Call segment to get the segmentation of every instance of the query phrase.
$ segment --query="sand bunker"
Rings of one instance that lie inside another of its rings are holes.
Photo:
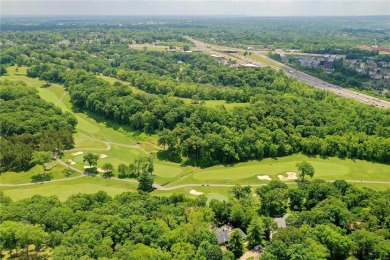
[[[83,166],[84,169],[94,168],[94,166]]]
[[[105,154],[102,154],[98,157],[101,159],[102,159],[109,157]]]
[[[67,161],[71,164],[69,165],[75,165],[76,163],[76,162],[70,159]]]
[[[295,180],[299,178],[297,178],[297,173],[293,172],[285,172],[287,173],[287,177],[285,177],[282,175],[278,175],[278,178],[283,181],[291,180]]]
[[[74,156],[77,156],[83,154],[83,152],[81,151],[77,152],[71,154]]]
[[[193,195],[197,195],[198,196],[203,194],[203,192],[199,192],[195,190],[190,190],[189,193]]]
[[[257,176],[258,179],[261,180],[273,180],[267,175],[261,175]]]
[[[97,171],[102,173],[106,172],[102,169],[100,168],[97,168]]]

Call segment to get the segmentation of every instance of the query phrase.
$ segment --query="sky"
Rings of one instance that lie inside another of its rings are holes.
[[[0,0],[0,11],[1,15],[48,15],[52,16],[65,15],[105,15],[156,16],[161,15],[168,16],[196,16],[200,15],[209,16],[215,15],[222,16],[236,15],[245,16],[352,16],[375,15],[390,15],[390,0],[215,0],[211,1],[207,0],[146,0],[142,1],[138,0],[107,0],[48,0],[44,1],[32,0]]]

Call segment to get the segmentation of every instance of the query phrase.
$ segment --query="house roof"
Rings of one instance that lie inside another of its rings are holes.
[[[275,218],[274,220],[277,224],[278,228],[286,228],[286,224],[285,220],[290,216],[290,214],[286,214],[281,218]]]
[[[232,226],[225,225],[216,231],[215,230],[215,234],[217,238],[218,244],[222,244],[227,243],[230,237],[230,233],[235,230]],[[243,238],[247,237],[246,236],[246,235],[241,229],[237,228],[237,229]]]

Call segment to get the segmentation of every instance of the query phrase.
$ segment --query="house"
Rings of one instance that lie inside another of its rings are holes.
[[[260,66],[252,64],[248,63],[250,64],[240,64],[240,66],[245,67],[255,68],[259,68]]]
[[[213,54],[210,56],[219,59],[217,60],[221,60],[225,59],[225,57],[221,55]]]
[[[228,243],[230,237],[230,233],[235,230],[232,226],[228,225],[225,225],[216,231],[215,232],[217,239],[219,245],[224,245],[227,243]],[[246,238],[246,235],[241,229],[237,228],[237,229],[243,238]]]
[[[333,69],[333,65],[334,61],[338,58],[336,55],[325,55],[320,61],[320,66],[321,66],[325,69],[329,69],[327,70]]]
[[[275,218],[274,220],[277,224],[278,228],[286,228],[286,224],[285,220],[290,216],[290,214],[286,214],[281,218]]]
[[[56,43],[58,45],[69,45],[71,42],[69,40],[65,39],[63,40],[62,40]]]

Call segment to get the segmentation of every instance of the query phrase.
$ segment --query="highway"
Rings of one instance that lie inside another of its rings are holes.
[[[250,51],[265,60],[269,61],[269,64],[263,63],[255,60],[248,56],[243,56],[236,53],[228,54],[224,52],[224,50],[241,51],[245,51],[244,49],[232,48],[231,47],[215,45],[202,42],[188,37],[184,37],[186,38],[194,43],[197,49],[203,52],[224,56],[227,59],[233,59],[242,64],[248,63],[262,67],[270,66],[270,64],[274,64],[271,68],[278,69],[282,69],[288,77],[293,78],[312,86],[320,89],[327,90],[344,97],[354,99],[362,103],[374,106],[379,108],[386,109],[390,109],[390,102],[351,90],[329,83],[286,65],[271,59],[257,51]]]

